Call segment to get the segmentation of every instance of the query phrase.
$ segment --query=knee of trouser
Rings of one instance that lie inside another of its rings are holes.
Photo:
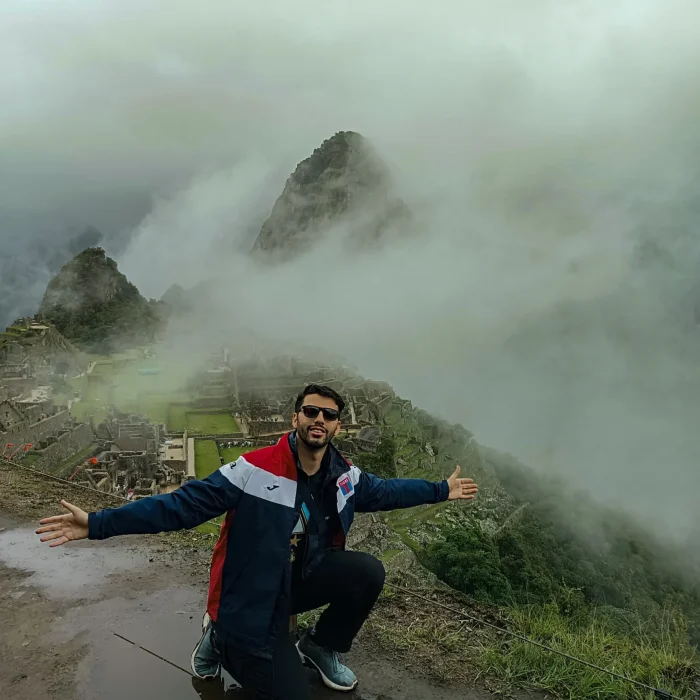
[[[368,590],[376,592],[377,596],[384,586],[385,578],[385,568],[381,561],[368,554],[363,567],[363,577]]]

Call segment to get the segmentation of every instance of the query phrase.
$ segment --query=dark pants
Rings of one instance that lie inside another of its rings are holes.
[[[385,573],[382,564],[369,554],[352,551],[335,551],[327,554],[307,580],[292,589],[290,615],[312,610],[328,604],[328,608],[322,613],[315,629],[314,642],[341,653],[349,651],[355,637],[369,615],[383,587]],[[246,654],[222,641],[220,642],[223,666],[255,700],[310,700],[311,696],[307,678],[292,637],[286,633],[279,638],[271,660]]]

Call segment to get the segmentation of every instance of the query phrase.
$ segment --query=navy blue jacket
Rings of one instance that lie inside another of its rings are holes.
[[[290,538],[298,518],[297,465],[289,443],[289,435],[284,435],[277,444],[247,453],[234,462],[223,466],[204,480],[191,480],[176,491],[139,500],[120,507],[89,514],[89,539],[102,539],[117,535],[161,532],[193,528],[226,512],[226,517],[213,552],[207,610],[217,625],[217,631],[229,643],[255,655],[270,658],[278,635],[286,632],[291,581]],[[340,530],[335,534],[334,546],[342,548],[356,512],[384,511],[446,501],[449,493],[447,481],[435,482],[418,479],[382,479],[362,471],[347,460],[331,445],[331,460],[327,478],[334,483]],[[306,576],[318,562],[312,559],[305,564]]]

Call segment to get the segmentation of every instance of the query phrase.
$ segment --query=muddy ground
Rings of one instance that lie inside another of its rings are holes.
[[[245,698],[227,676],[217,682],[198,682],[189,675],[189,657],[198,638],[206,594],[210,539],[196,535],[125,537],[103,542],[83,542],[53,549],[39,542],[34,532],[37,517],[57,512],[56,503],[65,496],[89,510],[105,504],[104,499],[29,475],[0,469],[0,697],[4,700],[74,699],[79,700],[173,700]],[[482,700],[504,696],[490,692],[474,680],[475,672],[461,656],[419,646],[400,649],[391,642],[393,630],[409,626],[412,614],[406,601],[399,598],[384,600],[346,660],[360,678],[360,688],[348,696],[326,690],[309,671],[315,699],[344,697],[366,700]],[[455,669],[446,686],[437,684],[435,669]]]

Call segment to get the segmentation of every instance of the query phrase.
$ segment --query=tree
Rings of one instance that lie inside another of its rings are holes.
[[[450,532],[444,542],[435,543],[427,551],[428,566],[444,581],[454,588],[480,599],[497,604],[508,603],[513,593],[508,580],[501,570],[498,548],[492,537],[478,527]]]
[[[375,452],[365,452],[358,454],[357,459],[363,470],[373,474],[381,478],[395,478],[398,476],[395,459],[396,449],[396,441],[392,433],[384,432],[381,437]]]

